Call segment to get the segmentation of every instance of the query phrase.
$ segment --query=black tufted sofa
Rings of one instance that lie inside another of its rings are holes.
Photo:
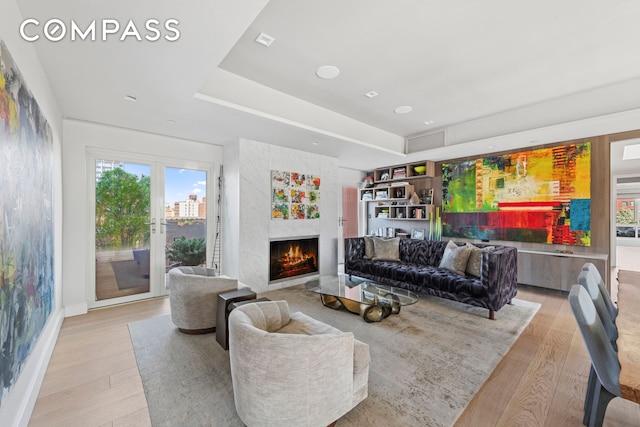
[[[407,289],[420,294],[427,294],[489,309],[489,318],[494,320],[494,312],[510,302],[517,292],[517,249],[512,247],[491,245],[496,248],[482,253],[481,277],[465,276],[438,267],[448,241],[439,241],[408,239],[399,239],[399,252],[401,262],[364,259],[365,247],[364,238],[345,238],[345,274],[352,275],[373,280],[379,283]],[[489,245],[473,244],[482,248]]]

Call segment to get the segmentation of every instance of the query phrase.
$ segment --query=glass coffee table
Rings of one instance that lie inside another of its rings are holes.
[[[378,322],[392,314],[398,314],[402,306],[410,305],[416,303],[419,297],[416,293],[400,288],[379,284],[371,280],[340,274],[335,276],[322,276],[317,279],[309,281],[305,284],[306,289],[320,294],[322,303],[327,307],[335,309],[343,307],[350,312],[361,315],[366,322]]]

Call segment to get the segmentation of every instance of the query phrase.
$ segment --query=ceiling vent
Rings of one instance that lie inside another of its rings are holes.
[[[438,148],[444,147],[445,143],[445,133],[443,129],[442,131],[426,134],[422,134],[406,138],[406,145],[405,154],[409,154]]]
[[[272,44],[275,39],[275,38],[269,35],[264,33],[260,33],[258,37],[255,40],[256,42],[265,46],[268,47]]]

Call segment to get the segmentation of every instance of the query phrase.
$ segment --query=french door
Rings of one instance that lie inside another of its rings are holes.
[[[207,185],[209,180],[214,180],[213,165],[199,162],[178,161],[104,150],[91,150],[88,154],[89,165],[95,165],[95,173],[90,166],[90,205],[92,236],[91,265],[95,265],[89,280],[88,307],[98,307],[164,295],[168,293],[166,282],[167,273],[170,268],[181,265],[207,265],[211,257],[208,248],[214,248],[208,237],[208,207],[215,199],[214,186]]]

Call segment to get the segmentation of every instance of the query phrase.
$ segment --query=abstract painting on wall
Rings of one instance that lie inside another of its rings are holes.
[[[320,177],[304,173],[272,170],[271,173],[271,189],[272,193],[271,208],[271,218],[284,220],[291,219],[295,220],[304,219],[316,219],[320,218]]]
[[[443,193],[443,235],[449,237],[529,242],[568,245],[590,246],[591,232],[590,224],[591,142],[584,142],[458,162],[444,163],[442,167]]]
[[[9,53],[4,42],[0,41],[0,277],[0,405],[4,402],[20,373],[52,311],[54,295],[54,247],[53,188],[54,158],[52,134],[50,127]]]

